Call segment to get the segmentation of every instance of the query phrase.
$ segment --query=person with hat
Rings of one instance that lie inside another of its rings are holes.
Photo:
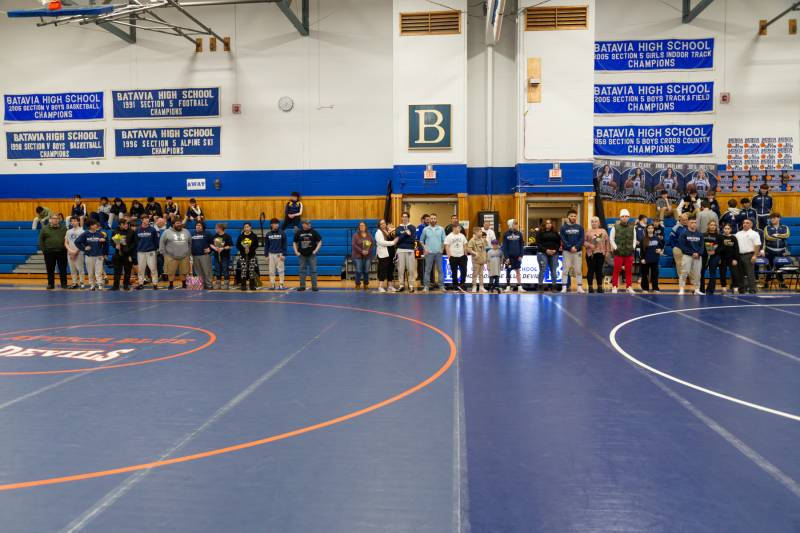
[[[301,229],[295,233],[293,244],[294,253],[299,257],[299,286],[298,291],[305,291],[307,274],[311,276],[312,291],[318,291],[317,278],[317,255],[322,245],[322,238],[320,234],[312,228],[310,220],[304,219],[301,224]]]
[[[617,293],[620,270],[625,268],[625,275],[626,289],[628,293],[634,294],[635,292],[632,286],[632,276],[634,251],[636,247],[636,237],[634,224],[630,223],[630,213],[626,208],[620,211],[619,219],[612,227],[609,240],[614,257],[614,261],[612,277],[612,293]]]

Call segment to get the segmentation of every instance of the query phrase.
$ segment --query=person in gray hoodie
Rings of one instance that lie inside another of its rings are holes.
[[[164,270],[167,275],[169,282],[169,289],[173,289],[176,269],[181,280],[183,289],[186,287],[186,276],[189,271],[190,265],[191,243],[191,235],[183,226],[182,221],[176,220],[171,228],[167,228],[163,233],[159,242],[159,252],[164,256]]]

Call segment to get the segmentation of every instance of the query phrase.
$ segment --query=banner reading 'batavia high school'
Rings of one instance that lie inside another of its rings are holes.
[[[700,113],[713,111],[714,82],[703,82],[632,83],[608,84],[595,84],[594,95],[594,114],[645,114],[668,113]]]
[[[709,38],[699,39],[628,40],[614,41],[595,41],[595,71],[684,70],[713,69],[714,63],[714,38]]]
[[[696,125],[663,125],[645,126],[637,125],[615,126],[594,126],[594,154],[598,156],[649,156],[692,155],[713,154],[713,124],[698,124]]]

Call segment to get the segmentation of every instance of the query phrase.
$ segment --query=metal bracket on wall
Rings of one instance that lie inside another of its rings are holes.
[[[693,20],[715,0],[701,0],[693,9],[691,6],[691,0],[683,0],[682,7],[682,23],[689,23]]]
[[[768,21],[760,21],[759,28],[759,33],[762,35],[766,35],[767,27],[774,23],[789,13],[793,11],[800,11],[800,1],[796,1],[790,6],[785,10],[770,20]]]

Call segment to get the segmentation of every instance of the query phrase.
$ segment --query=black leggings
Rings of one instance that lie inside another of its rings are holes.
[[[645,291],[649,291],[652,285],[652,290],[659,290],[659,264],[657,261],[652,263],[640,264],[641,280],[641,289]]]
[[[465,255],[460,257],[449,257],[449,262],[451,270],[452,281],[452,285],[454,289],[458,287],[463,286],[466,280],[466,272],[468,261],[467,256]],[[460,276],[458,275],[460,271]]]
[[[605,255],[602,253],[595,253],[587,258],[588,270],[587,278],[588,286],[592,288],[592,280],[595,278],[598,288],[602,288],[603,284],[603,268],[605,260]]]
[[[394,266],[393,257],[389,256],[384,258],[378,258],[378,281],[382,282],[385,281],[393,281],[393,276]]]

